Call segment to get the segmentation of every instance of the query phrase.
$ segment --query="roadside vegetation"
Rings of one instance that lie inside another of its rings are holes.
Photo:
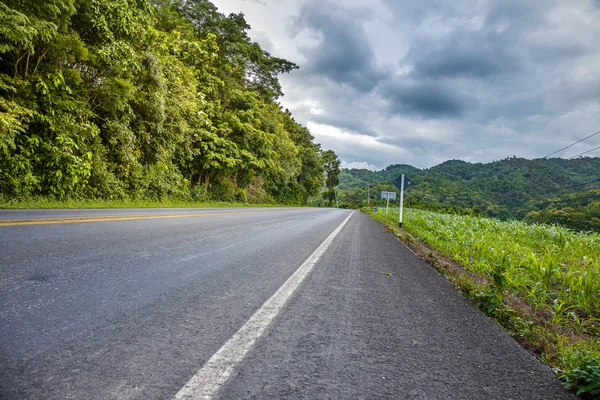
[[[516,219],[534,223],[559,224],[575,230],[600,232],[600,194],[598,172],[600,168],[600,157],[586,157],[574,159],[539,159],[529,160],[513,157],[489,163],[469,163],[458,160],[450,160],[428,169],[420,169],[404,164],[391,165],[380,171],[372,171],[364,169],[345,169],[341,170],[338,197],[340,204],[348,208],[360,208],[366,205],[368,185],[370,189],[370,202],[381,205],[380,191],[398,191],[401,174],[405,174],[411,183],[409,190],[405,194],[405,201],[408,206],[425,210],[491,217],[503,220]]]
[[[463,215],[444,214],[416,209],[405,209],[403,229],[398,229],[398,210],[391,208],[388,214],[381,208],[372,214],[374,218],[385,223],[402,240],[426,261],[436,268],[482,311],[498,322],[516,339],[553,369],[567,388],[573,390],[583,398],[600,398],[600,234],[576,232],[560,226],[533,225],[518,221],[502,221],[495,219]]]
[[[0,4],[0,194],[9,204],[30,204],[68,200],[111,201],[172,201],[304,204],[318,193],[323,181],[324,159],[338,159],[333,152],[324,152],[307,129],[295,121],[291,113],[280,106],[278,99],[283,95],[278,77],[299,67],[294,63],[271,55],[250,39],[247,32],[250,28],[242,13],[223,15],[209,0],[122,0],[34,0],[28,1],[4,0]]]
[[[121,199],[113,200],[91,199],[61,199],[59,200],[46,197],[41,197],[25,199],[6,199],[0,196],[0,209],[74,209],[127,208],[196,208],[200,207],[204,208],[211,207],[275,207],[279,206],[278,204],[244,203],[239,202],[213,201],[206,200],[202,201],[185,200],[169,198],[157,199]]]

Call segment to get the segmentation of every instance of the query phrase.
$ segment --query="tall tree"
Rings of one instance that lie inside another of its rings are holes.
[[[340,162],[336,153],[332,150],[327,150],[322,153],[322,157],[325,175],[324,180],[325,180],[325,184],[328,190],[324,193],[324,197],[328,202],[330,206],[335,198],[335,188],[340,182],[339,178],[340,172]]]

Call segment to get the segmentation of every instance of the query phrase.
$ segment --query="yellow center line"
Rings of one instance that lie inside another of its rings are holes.
[[[242,211],[224,212],[202,213],[176,214],[150,215],[115,216],[90,216],[59,218],[41,218],[21,220],[0,220],[0,227],[5,226],[39,225],[61,224],[76,223],[106,222],[111,221],[124,221],[150,219],[164,219],[173,218],[196,217],[226,215],[255,213],[266,212],[274,212],[279,210],[258,210],[256,211]]]

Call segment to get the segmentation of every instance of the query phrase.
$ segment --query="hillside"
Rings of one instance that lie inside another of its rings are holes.
[[[422,170],[406,165],[392,165],[381,171],[352,170],[343,170],[340,176],[341,199],[346,200],[344,190],[352,189],[354,198],[366,199],[366,185],[374,186],[374,196],[378,196],[378,190],[383,186],[389,187],[394,182],[399,186],[398,176],[405,172],[412,184],[406,195],[407,204],[434,209],[469,209],[469,212],[505,219],[514,218],[522,220],[529,212],[547,210],[546,214],[530,215],[529,220],[550,220],[547,214],[554,209],[567,209],[577,207],[584,216],[593,216],[597,209],[593,202],[599,200],[598,192],[588,191],[600,187],[600,157],[588,157],[570,160],[557,158],[528,160],[519,158],[510,158],[490,163],[469,163],[458,160],[447,161],[431,168]],[[563,216],[561,221],[568,225],[568,219]],[[364,195],[356,192],[364,189]]]
[[[394,164],[396,165],[391,165],[380,171],[373,171],[365,169],[342,169],[340,175],[340,183],[338,187],[342,190],[365,187],[367,184],[374,185],[385,182],[392,182],[403,174],[414,175],[422,171],[420,169],[406,164]]]
[[[571,193],[555,198],[543,200],[536,203],[533,205],[541,211],[533,211],[528,213],[524,219],[529,222],[552,224],[558,224],[581,230],[593,230],[600,233],[600,189]]]

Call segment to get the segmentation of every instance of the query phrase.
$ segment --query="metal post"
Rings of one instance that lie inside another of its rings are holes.
[[[405,178],[404,174],[402,174],[401,179],[400,202],[399,211],[399,226],[401,229],[403,222],[403,207],[404,187],[404,182]]]
[[[388,191],[387,196],[386,212],[386,214],[388,214],[389,202],[390,193]]]
[[[370,205],[370,185],[368,184],[367,202],[367,207],[371,206]]]

